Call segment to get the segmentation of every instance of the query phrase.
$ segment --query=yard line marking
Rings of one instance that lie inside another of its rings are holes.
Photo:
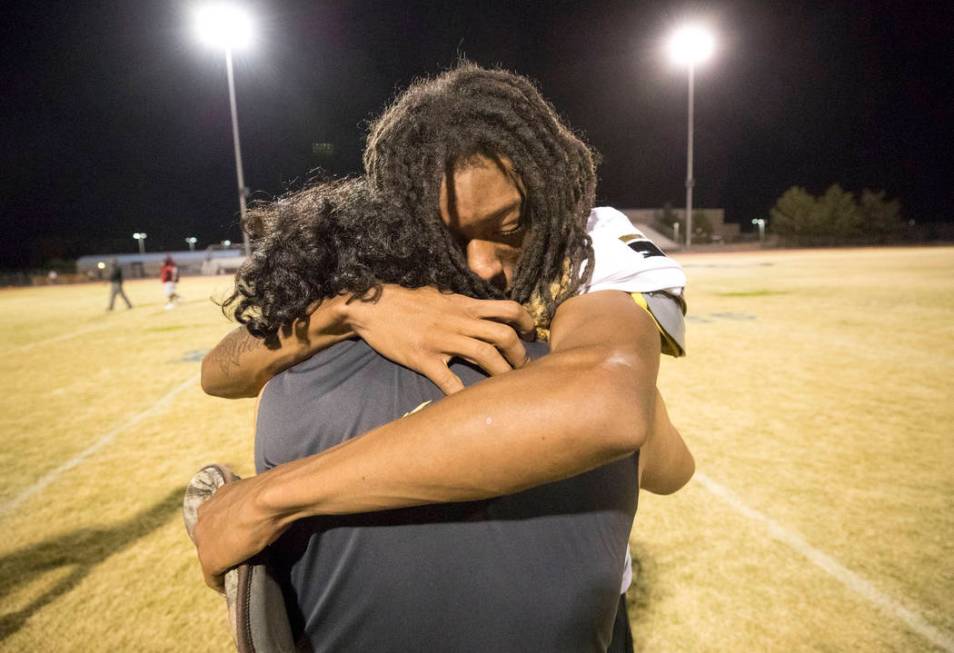
[[[123,423],[109,431],[92,444],[78,453],[70,459],[46,474],[6,503],[0,504],[0,517],[13,510],[34,495],[42,491],[62,475],[80,464],[87,458],[103,448],[123,432],[137,425],[145,419],[159,413],[168,408],[174,398],[183,391],[195,385],[200,378],[197,373],[175,387],[160,398],[148,408],[133,416]]]
[[[790,547],[854,592],[867,600],[885,612],[904,622],[913,630],[943,650],[954,653],[954,638],[929,624],[921,614],[906,607],[898,601],[877,589],[872,582],[852,571],[829,555],[811,545],[796,533],[787,529],[767,516],[743,503],[731,490],[711,479],[702,472],[697,471],[695,477],[709,492],[726,502],[732,509],[751,520],[760,523],[766,527],[770,535]]]
[[[72,331],[42,340],[24,344],[1,353],[0,355],[4,355],[24,352],[36,347],[58,342],[82,335],[106,329],[112,325],[106,324],[101,324],[82,329]]]

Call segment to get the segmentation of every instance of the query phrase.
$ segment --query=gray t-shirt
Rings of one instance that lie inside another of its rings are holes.
[[[637,501],[637,454],[573,478],[487,501],[439,505],[341,517],[323,517],[298,522],[270,548],[271,564],[284,587],[293,628],[314,651],[580,652],[606,650],[619,598],[620,573]],[[260,402],[256,439],[257,471],[319,452],[413,411],[424,402],[441,400],[442,394],[429,380],[376,354],[360,339],[338,344],[270,380]],[[467,385],[483,379],[483,375],[462,363],[452,367]],[[535,358],[545,354],[546,346],[533,344],[527,350]],[[586,410],[586,396],[579,397],[580,410]]]

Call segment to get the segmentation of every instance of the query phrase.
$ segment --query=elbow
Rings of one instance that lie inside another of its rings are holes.
[[[203,391],[210,396],[221,396],[221,389],[217,387],[214,381],[213,376],[209,369],[209,357],[207,354],[203,359],[201,365],[200,383]]]
[[[677,489],[680,489],[686,485],[691,479],[694,475],[696,467],[694,459],[690,453],[688,457],[689,458],[685,473],[684,479]]]
[[[592,360],[590,373],[579,377],[585,386],[585,396],[593,399],[591,416],[600,422],[608,444],[620,456],[628,454],[642,447],[647,440],[654,422],[655,402],[655,370],[650,370],[635,352],[608,347],[597,352]]]
[[[619,444],[627,455],[641,448],[647,441],[651,431],[653,407],[650,403],[637,410],[630,409],[629,414],[625,416],[626,424],[620,424],[620,437]]]
[[[644,489],[658,495],[670,495],[675,493],[684,487],[691,479],[695,471],[695,463],[691,454],[687,452],[678,469],[672,470],[666,479],[658,482],[651,486],[644,486]]]
[[[208,395],[223,398],[237,398],[233,390],[222,383],[214,368],[214,362],[210,360],[211,354],[207,354],[203,359],[201,365],[200,383],[203,391]]]

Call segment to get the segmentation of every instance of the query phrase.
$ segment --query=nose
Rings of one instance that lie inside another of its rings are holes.
[[[469,269],[480,278],[499,287],[503,290],[506,289],[507,283],[504,266],[494,243],[478,240],[470,240],[466,248],[466,256]]]

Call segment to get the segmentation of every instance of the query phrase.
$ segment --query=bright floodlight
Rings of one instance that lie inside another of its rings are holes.
[[[233,5],[223,3],[203,6],[196,11],[196,29],[201,40],[208,45],[219,48],[229,50],[239,49],[248,45],[252,39],[252,23],[249,14],[242,9]]]
[[[705,61],[710,58],[715,48],[714,36],[710,31],[699,25],[688,25],[675,30],[669,41],[669,52],[673,61],[682,65],[694,65]]]
[[[148,235],[144,232],[136,232],[131,236],[138,241],[139,248],[140,254],[145,254],[144,242]]]

